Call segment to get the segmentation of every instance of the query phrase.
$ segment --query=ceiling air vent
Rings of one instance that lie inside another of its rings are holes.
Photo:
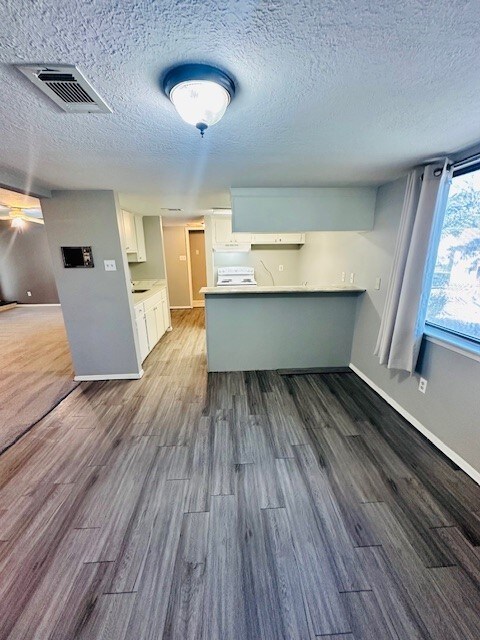
[[[75,65],[32,65],[17,65],[18,69],[61,108],[65,111],[71,113],[111,113],[111,110],[89,83]]]

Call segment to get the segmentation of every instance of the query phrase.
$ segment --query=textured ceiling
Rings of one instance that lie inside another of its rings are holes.
[[[480,75],[477,68],[480,39],[480,10],[478,0],[283,0],[179,0],[175,1],[105,0],[0,0],[0,115],[1,165],[25,172],[53,188],[112,188],[126,193],[131,202],[139,192],[147,206],[199,208],[227,205],[229,186],[311,186],[384,182],[418,161],[469,145],[480,139]],[[204,62],[220,66],[232,73],[239,89],[223,120],[201,139],[195,129],[183,123],[158,87],[158,78],[170,65],[189,61]],[[111,115],[69,115],[62,112],[10,65],[23,62],[76,63],[113,110]]]

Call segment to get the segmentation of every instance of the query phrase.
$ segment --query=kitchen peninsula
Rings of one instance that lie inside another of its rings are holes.
[[[205,294],[208,370],[212,372],[231,371],[344,367],[349,366],[357,298],[366,290],[353,286],[244,286],[204,287],[201,291]]]

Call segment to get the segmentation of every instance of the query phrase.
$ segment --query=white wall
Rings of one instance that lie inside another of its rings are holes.
[[[255,276],[256,280],[259,285],[271,285],[272,281],[271,277],[262,264],[262,260],[267,269],[272,273],[275,285],[295,285],[300,283],[299,267],[300,251],[298,248],[275,247],[258,249],[252,247],[251,251],[247,253],[241,252],[226,253],[220,252],[214,252],[214,282],[216,282],[216,275],[218,267],[227,266],[251,266],[255,268]],[[279,265],[283,265],[283,271],[279,272]]]
[[[367,266],[365,258],[371,250],[371,243],[375,241],[373,232],[312,232],[306,234],[306,242],[300,252],[299,269],[299,277],[302,282],[306,281],[313,285],[340,284],[343,271],[346,278],[345,284],[350,284],[350,274],[354,272],[354,284],[367,288],[374,285],[371,277],[371,270]]]

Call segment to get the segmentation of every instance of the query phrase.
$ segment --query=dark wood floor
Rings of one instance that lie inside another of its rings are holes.
[[[163,339],[145,363],[146,376],[139,382],[84,383],[0,458],[0,638],[150,640],[161,638],[219,640],[333,639],[343,640],[480,639],[480,488],[433,448],[354,374],[282,376],[269,371],[206,375],[202,309],[174,313],[174,331]]]

